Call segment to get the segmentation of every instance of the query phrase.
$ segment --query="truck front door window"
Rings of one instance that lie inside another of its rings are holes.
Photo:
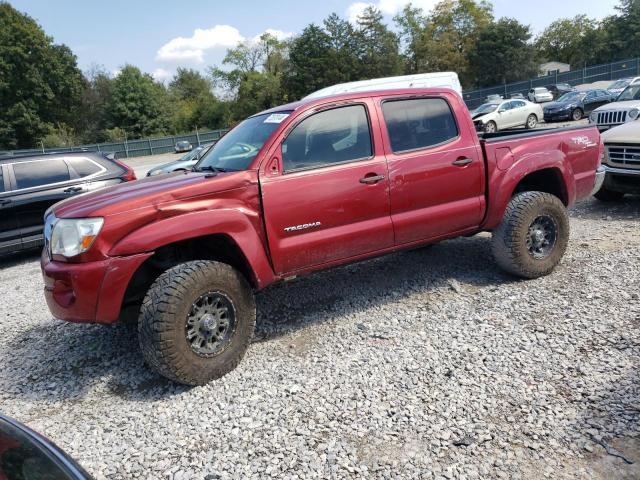
[[[282,144],[282,156],[285,171],[317,167],[369,158],[372,156],[372,149],[371,138],[367,116],[364,105],[351,105],[317,113],[305,119],[294,128]]]

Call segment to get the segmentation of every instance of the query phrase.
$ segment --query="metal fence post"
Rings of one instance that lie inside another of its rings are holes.
[[[195,128],[196,128],[196,135],[198,146],[200,146],[200,139],[197,125]]]
[[[150,152],[151,155],[153,155],[153,149],[151,141],[151,139],[149,138],[147,139]]]

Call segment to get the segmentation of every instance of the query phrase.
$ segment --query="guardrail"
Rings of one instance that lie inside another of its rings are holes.
[[[90,152],[95,151],[109,153],[113,153],[117,159],[143,156],[173,152],[175,144],[180,141],[188,141],[192,144],[197,146],[218,140],[223,135],[229,130],[226,129],[199,132],[197,131],[189,134],[152,138],[141,139],[116,143],[108,143],[92,144],[70,147],[12,150],[14,151],[0,151],[0,156],[22,156],[55,153]]]
[[[518,82],[463,92],[463,98],[468,107],[472,109],[484,103],[488,95],[496,94],[508,98],[511,94],[520,93],[526,95],[531,88],[548,86],[559,83],[567,83],[574,85],[610,80],[610,81],[633,76],[640,76],[640,58],[636,58],[572,70],[567,72],[555,73]]]

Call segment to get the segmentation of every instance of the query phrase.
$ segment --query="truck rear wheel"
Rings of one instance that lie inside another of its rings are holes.
[[[238,365],[247,349],[254,332],[256,314],[254,297],[250,286],[240,273],[228,265],[212,261],[190,261],[176,266],[166,271],[153,283],[143,301],[138,321],[139,344],[145,359],[150,367],[162,375],[177,382],[190,385],[203,385],[228,373]]]
[[[569,238],[570,224],[566,208],[556,196],[542,192],[523,192],[514,196],[508,205],[501,223],[493,233],[492,248],[495,259],[501,268],[514,275],[531,279],[547,275],[552,272],[565,253]]]

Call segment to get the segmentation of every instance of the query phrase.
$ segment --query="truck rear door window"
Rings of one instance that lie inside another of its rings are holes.
[[[20,162],[13,165],[16,181],[17,189],[24,189],[62,182],[69,181],[70,177],[69,169],[63,159],[48,159],[48,160]]]
[[[395,153],[411,150],[425,148],[447,142],[458,136],[458,130],[454,116],[448,104],[444,99],[434,98],[423,98],[421,99],[391,100],[383,102],[382,108],[392,150]]]
[[[282,156],[285,171],[325,166],[368,158],[372,157],[372,145],[368,119],[364,105],[350,105],[316,113],[303,120],[290,133],[282,144]]]

